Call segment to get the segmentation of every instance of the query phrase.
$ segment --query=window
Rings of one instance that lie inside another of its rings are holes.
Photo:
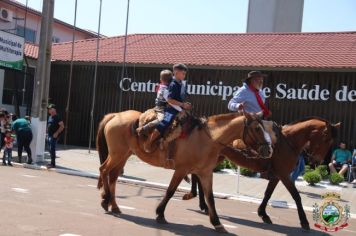
[[[25,37],[25,41],[28,42],[35,43],[36,41],[36,31],[28,28],[25,29],[24,27],[17,25],[16,30],[17,35],[21,36],[22,37],[26,36]],[[25,36],[25,32],[26,30],[26,34]]]
[[[23,71],[19,71],[7,69],[5,69],[3,91],[2,103],[8,105],[13,105],[18,103],[20,106],[24,106],[32,104],[33,86],[33,80],[34,68],[28,68],[27,72],[26,81],[25,79]]]
[[[52,42],[55,43],[59,43],[60,42],[60,38],[55,36],[52,36]]]

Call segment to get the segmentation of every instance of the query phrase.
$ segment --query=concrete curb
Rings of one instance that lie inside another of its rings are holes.
[[[40,165],[33,165],[17,163],[13,163],[13,167],[19,167],[37,170],[45,170],[62,174],[70,175],[89,178],[98,179],[99,175],[100,174],[94,173],[81,171],[77,170],[61,169],[52,168],[54,169],[48,169],[44,166]],[[140,186],[165,190],[168,188],[168,185],[154,182],[147,181],[135,180],[123,177],[119,177],[117,182],[121,183]],[[226,199],[239,201],[244,202],[259,204],[262,202],[262,199],[257,198],[243,195],[234,195],[222,193],[214,192],[214,197],[221,199]],[[277,204],[272,201],[268,205],[273,207],[289,209],[297,209],[296,205],[291,203],[283,202],[279,206],[278,202]],[[178,192],[189,193],[191,188],[182,187],[178,187],[177,190]],[[313,212],[313,207],[303,206],[304,210],[309,212]],[[352,219],[356,219],[356,214],[351,213],[350,216]]]

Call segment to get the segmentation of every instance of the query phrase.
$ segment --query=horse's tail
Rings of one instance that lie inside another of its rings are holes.
[[[100,162],[101,166],[104,163],[108,156],[108,148],[105,136],[104,131],[106,125],[115,115],[116,114],[112,113],[105,116],[100,123],[98,129],[96,141],[96,146],[99,154]],[[101,179],[101,175],[100,174],[98,181],[98,185],[97,186],[99,190],[103,185],[103,183]]]
[[[104,131],[106,124],[116,115],[112,113],[107,115],[102,119],[102,120],[99,125],[97,135],[96,144],[98,152],[99,152],[100,164],[103,164],[107,158],[108,154],[108,149],[106,140],[105,136]]]

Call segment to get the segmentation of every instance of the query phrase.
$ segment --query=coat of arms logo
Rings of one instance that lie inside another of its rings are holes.
[[[327,193],[322,196],[323,200],[320,206],[316,203],[313,206],[313,219],[315,223],[314,226],[324,231],[329,232],[335,232],[340,230],[348,226],[347,222],[350,217],[350,206],[346,204],[342,207],[337,201],[340,200],[340,195],[336,193]]]

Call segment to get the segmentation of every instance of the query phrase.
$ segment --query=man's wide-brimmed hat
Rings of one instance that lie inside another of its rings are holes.
[[[261,77],[266,78],[267,76],[268,75],[264,74],[260,71],[250,71],[248,74],[248,75],[245,81],[247,83],[253,78],[257,77]]]

